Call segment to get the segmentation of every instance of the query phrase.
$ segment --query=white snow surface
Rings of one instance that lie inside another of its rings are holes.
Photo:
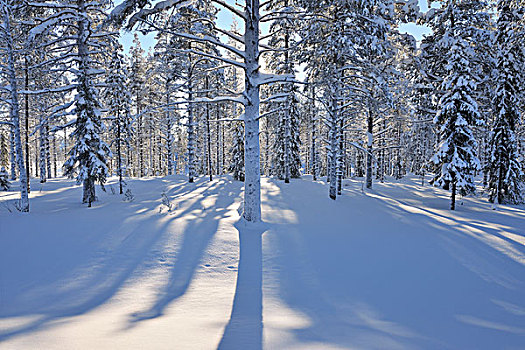
[[[448,192],[420,184],[420,178],[409,177],[399,182],[376,183],[374,190],[362,192],[362,180],[345,180],[343,194],[334,202],[327,197],[327,185],[307,177],[285,184],[277,180],[262,178],[263,223],[252,227],[238,220],[243,184],[222,176],[210,182],[201,177],[192,185],[182,176],[128,180],[135,201],[126,203],[119,194],[111,194],[110,186],[119,189],[113,177],[106,193],[97,188],[98,200],[91,209],[81,204],[82,189],[71,180],[59,179],[32,183],[30,214],[7,211],[18,192],[0,192],[0,349],[406,349],[525,349],[525,206],[500,206],[494,211],[484,198],[459,199],[456,212],[450,212]],[[170,213],[163,204],[163,191],[173,206]]]

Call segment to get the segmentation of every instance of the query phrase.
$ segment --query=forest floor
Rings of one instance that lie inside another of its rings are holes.
[[[118,189],[113,178],[105,193],[97,188],[99,199],[91,209],[80,203],[82,190],[72,180],[54,179],[44,184],[32,182],[31,214],[11,213],[16,192],[0,192],[0,349],[389,349],[525,349],[525,206],[500,206],[494,211],[484,198],[462,198],[455,213],[449,210],[448,192],[420,184],[419,177],[374,184],[374,189],[362,191],[362,180],[345,180],[343,194],[335,201],[329,200],[327,185],[307,177],[287,184],[268,178],[262,179],[263,224],[250,228],[238,221],[243,185],[226,177],[189,184],[183,176],[160,178],[134,179],[127,183],[135,198],[129,203],[110,189]]]

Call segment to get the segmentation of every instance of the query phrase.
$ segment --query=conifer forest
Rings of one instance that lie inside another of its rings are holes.
[[[525,349],[525,0],[0,0],[0,348],[15,349],[313,349]]]

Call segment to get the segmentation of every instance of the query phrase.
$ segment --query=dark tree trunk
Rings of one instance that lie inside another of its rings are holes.
[[[369,112],[367,123],[367,144],[366,167],[366,188],[372,188],[372,173],[373,167],[372,163],[373,159],[372,160],[373,144],[373,117],[371,111]]]
[[[451,203],[451,210],[455,210],[456,194],[456,182],[452,182],[452,186]]]
[[[27,192],[30,193],[30,163],[29,158],[30,160],[29,147],[29,95],[25,93],[25,162],[26,167],[25,167],[27,182]],[[25,90],[27,91],[29,88],[29,71],[27,57],[25,60]]]

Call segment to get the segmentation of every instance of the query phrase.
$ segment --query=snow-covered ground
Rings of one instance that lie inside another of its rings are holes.
[[[485,199],[465,198],[454,213],[448,210],[448,193],[423,185],[415,178],[375,185],[375,190],[363,192],[361,181],[346,180],[343,195],[334,202],[328,198],[326,185],[307,178],[286,184],[272,179],[262,179],[263,225],[248,228],[238,222],[242,184],[224,176],[209,183],[204,177],[189,185],[183,176],[128,181],[136,199],[127,203],[117,194],[98,192],[100,200],[90,209],[80,203],[82,189],[67,179],[52,180],[43,185],[33,181],[30,215],[7,211],[16,192],[0,192],[0,349],[429,349],[525,349],[525,207],[502,206],[493,211]],[[162,202],[163,191],[173,204],[171,213]]]

